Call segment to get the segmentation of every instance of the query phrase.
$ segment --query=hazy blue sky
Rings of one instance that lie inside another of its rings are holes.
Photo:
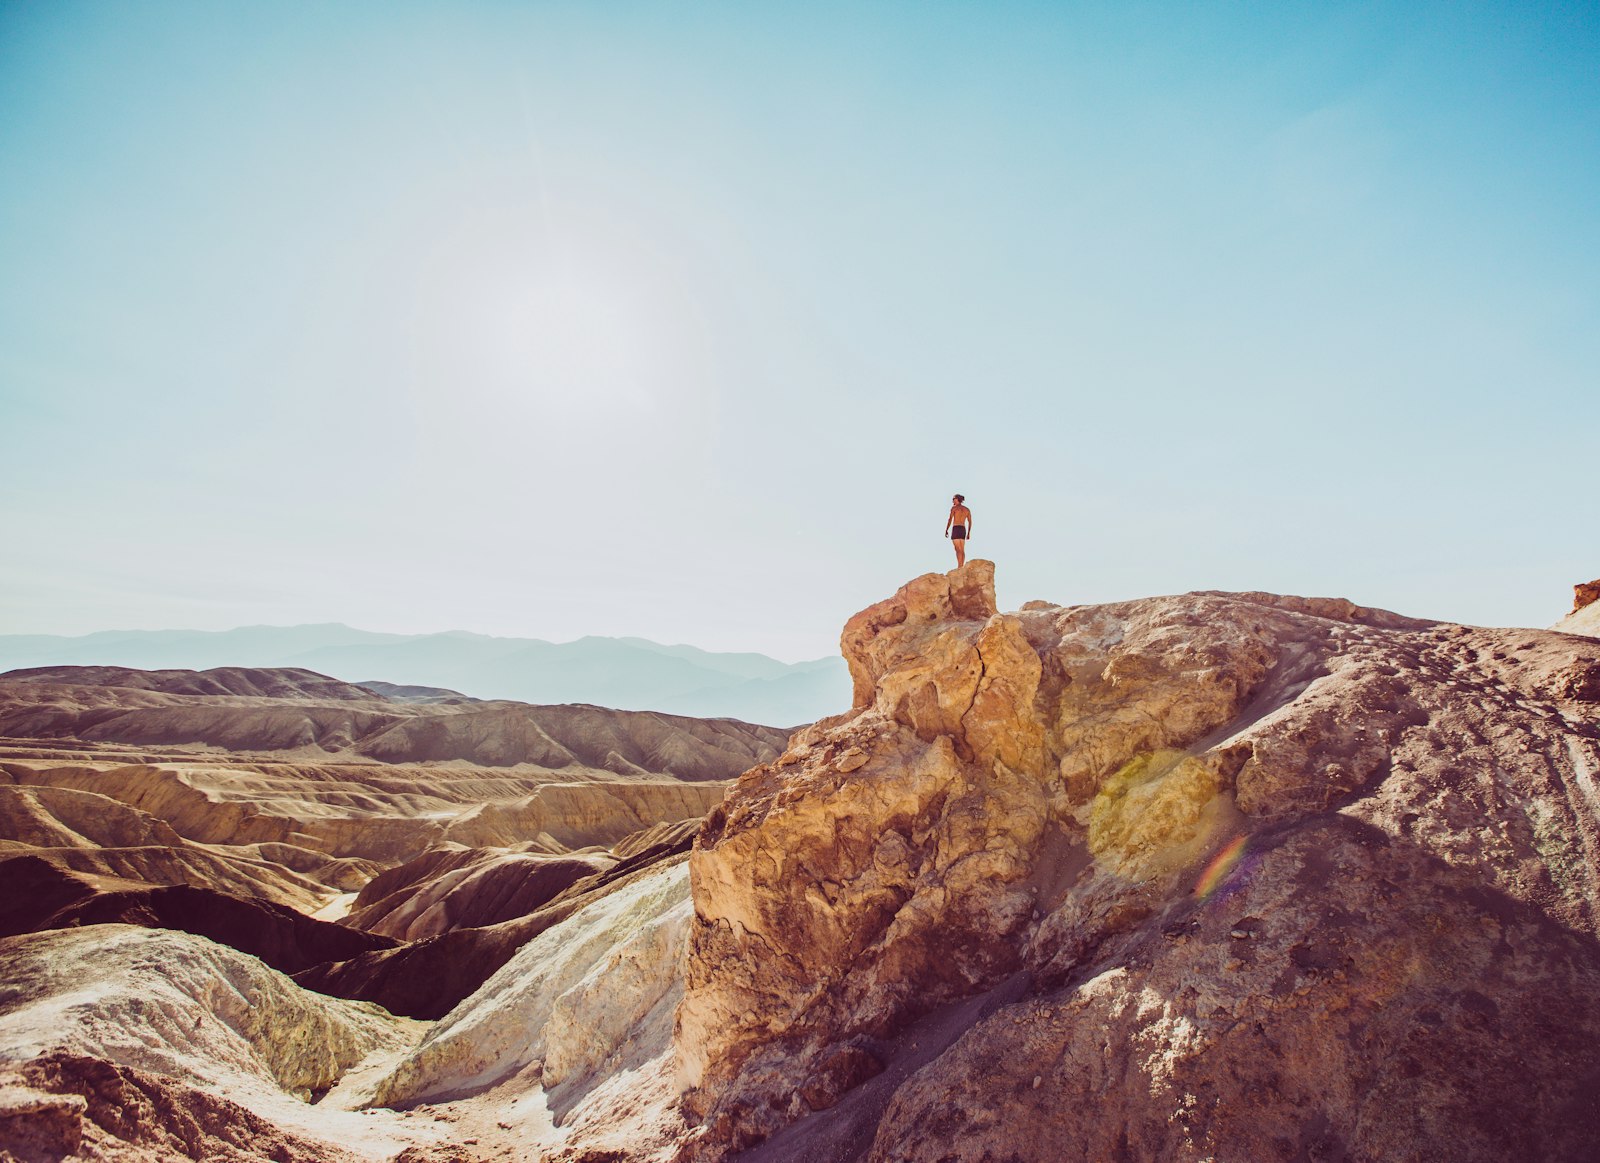
[[[1002,603],[1100,601],[1207,587],[1340,595],[1421,615],[1498,624],[1548,624],[1566,610],[1570,583],[1600,575],[1595,499],[1600,397],[1600,27],[1592,4],[484,3],[43,3],[0,7],[0,633],[339,621],[384,631],[465,630],[553,638],[622,633],[795,658],[831,653],[843,618],[918,573],[952,564],[941,534],[949,493],[964,491],[976,514],[972,553],[998,560]]]

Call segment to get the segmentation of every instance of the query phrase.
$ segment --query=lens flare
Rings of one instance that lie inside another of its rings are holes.
[[[1202,900],[1208,900],[1220,890],[1233,888],[1235,882],[1243,879],[1234,875],[1244,863],[1247,874],[1249,865],[1245,860],[1247,853],[1247,836],[1240,835],[1228,843],[1214,855],[1197,881],[1192,894]]]

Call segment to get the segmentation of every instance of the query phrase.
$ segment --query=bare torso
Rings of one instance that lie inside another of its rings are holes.
[[[955,500],[952,504],[946,527],[946,534],[951,540],[958,568],[965,564],[965,548],[967,539],[971,536],[971,511],[959,500]]]

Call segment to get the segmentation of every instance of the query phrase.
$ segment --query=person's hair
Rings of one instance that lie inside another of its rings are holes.
[[[964,503],[964,495],[960,494],[954,494],[954,500],[959,503]]]

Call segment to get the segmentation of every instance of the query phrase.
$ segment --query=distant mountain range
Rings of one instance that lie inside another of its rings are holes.
[[[223,631],[107,631],[76,637],[41,635],[0,635],[0,670],[62,665],[125,666],[149,669],[236,667],[300,667],[347,681],[442,687],[482,699],[513,699],[536,704],[585,703],[626,710],[653,710],[700,717],[727,717],[778,727],[796,726],[849,708],[850,682],[842,658],[788,664],[758,653],[715,653],[684,645],[667,646],[638,638],[587,637],[568,643],[488,636],[459,631],[422,635],[377,633],[332,623],[281,627],[255,626]]]

